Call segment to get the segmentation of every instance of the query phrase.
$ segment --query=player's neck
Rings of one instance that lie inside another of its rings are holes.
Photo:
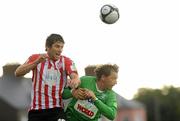
[[[103,84],[101,81],[97,81],[97,82],[96,86],[97,84],[97,89],[101,91],[104,91]]]

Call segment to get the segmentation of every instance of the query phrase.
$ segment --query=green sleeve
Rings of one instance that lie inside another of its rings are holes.
[[[63,99],[68,99],[72,97],[73,97],[70,89],[68,88],[64,88],[64,90],[62,96]]]
[[[114,120],[116,116],[117,112],[117,103],[116,96],[114,93],[107,96],[108,97],[106,101],[106,103],[104,103],[100,100],[99,99],[94,102],[94,103],[98,109],[101,113],[103,115],[110,120]]]

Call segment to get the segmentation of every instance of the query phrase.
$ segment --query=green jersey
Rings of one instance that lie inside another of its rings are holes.
[[[84,100],[80,100],[73,98],[71,102],[69,104],[66,111],[68,121],[98,121],[99,117],[100,119],[101,114],[105,116],[107,118],[111,120],[112,120],[115,118],[117,111],[117,106],[116,95],[114,91],[112,90],[102,91],[98,90],[96,83],[96,77],[90,76],[84,76],[80,78],[81,82],[81,83],[80,87],[88,89],[94,92],[94,93],[98,99],[95,101],[94,102],[90,99]],[[64,92],[67,93],[67,91]]]

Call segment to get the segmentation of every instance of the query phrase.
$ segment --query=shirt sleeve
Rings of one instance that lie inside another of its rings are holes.
[[[69,75],[74,72],[74,73],[78,73],[76,68],[75,64],[70,58],[64,57],[65,61],[65,68],[68,75]]]
[[[107,118],[111,120],[114,120],[115,116],[116,118],[117,110],[117,102],[115,93],[111,93],[109,94],[108,95],[106,101],[106,103],[104,103],[100,100],[99,99],[94,102],[94,103],[101,113],[103,115]]]
[[[28,63],[29,64],[35,61],[39,56],[39,54],[34,54],[32,55],[27,59],[25,63]]]
[[[70,89],[68,88],[64,88],[63,94],[62,95],[63,99],[68,99],[73,97]]]

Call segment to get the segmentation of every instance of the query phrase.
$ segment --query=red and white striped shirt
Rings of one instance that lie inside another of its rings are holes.
[[[32,83],[31,98],[31,105],[30,110],[45,109],[53,108],[58,107],[63,107],[62,97],[62,93],[67,82],[67,76],[74,72],[78,73],[77,72],[74,62],[71,59],[64,56],[61,56],[59,60],[55,61],[48,59],[45,60],[47,61],[38,64],[35,69],[33,69]],[[31,63],[37,59],[40,55],[41,54],[35,54],[31,56],[30,56],[26,63]]]

